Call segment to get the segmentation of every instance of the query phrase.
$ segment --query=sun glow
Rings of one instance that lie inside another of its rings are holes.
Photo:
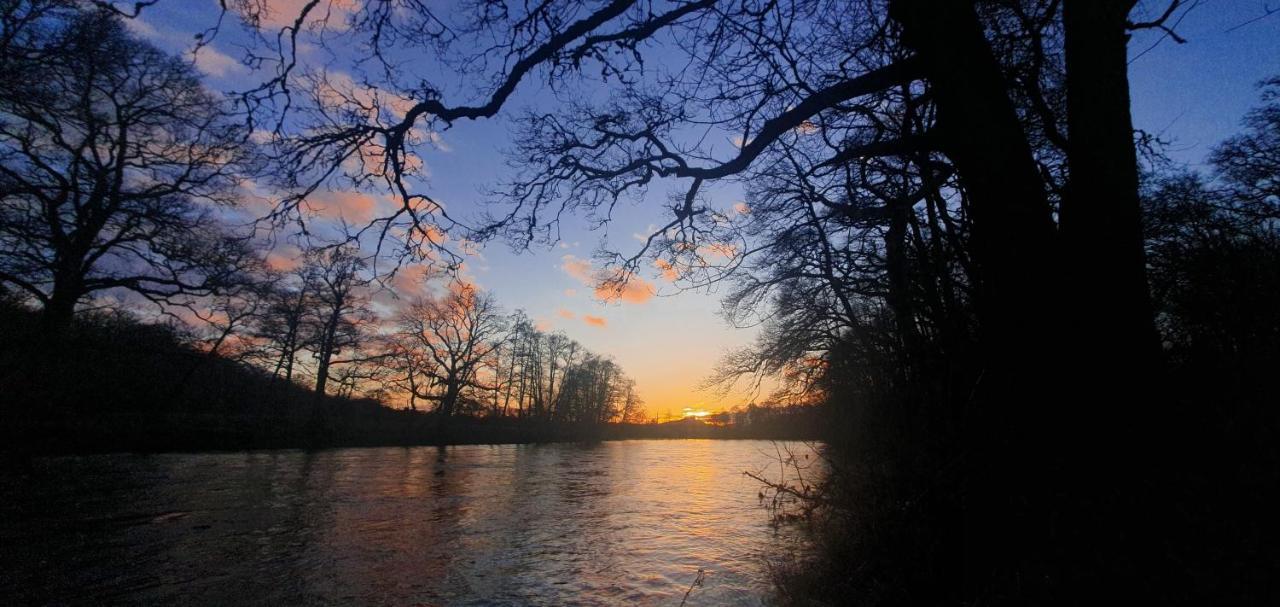
[[[706,417],[712,414],[711,412],[703,409],[696,409],[688,407],[683,409],[683,418],[701,418]]]

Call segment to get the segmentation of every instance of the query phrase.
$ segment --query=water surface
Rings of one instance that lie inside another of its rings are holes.
[[[350,449],[315,452],[287,451],[207,454],[119,455],[41,459],[33,475],[5,479],[0,490],[0,594],[22,602],[170,604],[533,605],[678,605],[701,568],[707,572],[703,584],[690,594],[688,605],[767,605],[770,587],[765,559],[801,543],[796,530],[773,528],[758,496],[760,485],[742,472],[766,470],[777,477],[777,448],[807,452],[808,446],[760,441],[668,440],[567,444]]]

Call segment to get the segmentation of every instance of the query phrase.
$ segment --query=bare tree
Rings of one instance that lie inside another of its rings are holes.
[[[365,283],[364,272],[368,266],[357,249],[343,246],[320,249],[309,253],[306,263],[306,280],[314,290],[313,309],[310,316],[310,334],[307,342],[316,360],[315,391],[317,398],[325,394],[335,356],[344,351],[352,352],[361,342],[366,324],[373,318],[365,306],[366,301],[361,290]]]
[[[400,316],[399,323],[406,354],[397,359],[404,367],[405,385],[411,392],[411,399],[421,398],[438,402],[437,409],[446,419],[454,414],[464,392],[472,388],[491,389],[480,383],[482,369],[493,362],[490,355],[499,347],[501,335],[505,327],[492,296],[479,292],[473,285],[453,284],[444,295],[424,297],[413,301]]]
[[[45,324],[52,330],[66,326],[81,299],[111,289],[125,289],[160,304],[179,296],[212,294],[237,283],[244,266],[254,258],[245,242],[224,229],[217,209],[234,205],[239,177],[251,165],[251,148],[245,143],[246,127],[231,117],[226,102],[203,87],[191,65],[130,36],[114,13],[91,11],[31,27],[40,34],[20,36],[20,44],[7,41],[5,86],[0,87],[0,282],[16,287],[43,307]]]
[[[287,382],[292,382],[299,352],[307,347],[307,322],[315,307],[315,286],[310,280],[305,265],[296,271],[277,276],[260,290],[259,295],[262,300],[257,313],[252,320],[251,335],[262,342],[263,356],[262,364],[271,368],[273,378],[282,378]]]

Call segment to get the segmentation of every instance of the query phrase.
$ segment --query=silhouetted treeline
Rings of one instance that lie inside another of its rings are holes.
[[[441,413],[391,408],[375,399],[329,396],[318,402],[311,387],[277,378],[267,369],[203,352],[180,326],[141,322],[121,312],[82,313],[67,327],[63,342],[55,348],[46,342],[37,314],[7,301],[0,308],[0,331],[6,338],[0,346],[0,381],[6,396],[3,402],[5,451],[30,454],[135,451],[194,451],[205,450],[637,439],[642,438],[821,438],[820,417],[813,411],[765,410],[732,426],[713,426],[692,420],[662,424],[603,424],[593,421],[521,419],[514,416],[492,416],[486,411],[457,414],[449,424]],[[315,425],[316,407],[321,408],[322,426]]]

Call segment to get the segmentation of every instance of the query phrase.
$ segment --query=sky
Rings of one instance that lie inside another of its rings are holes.
[[[746,403],[752,396],[744,391],[723,395],[697,389],[726,351],[751,343],[755,330],[731,328],[718,314],[721,292],[714,289],[679,292],[659,275],[643,277],[654,293],[639,289],[621,301],[602,302],[585,279],[592,254],[602,243],[616,250],[629,251],[640,245],[634,236],[668,220],[663,214],[666,191],[655,187],[645,199],[619,209],[607,231],[590,231],[582,219],[568,219],[559,245],[518,252],[499,242],[489,244],[467,263],[468,278],[494,294],[506,310],[523,309],[544,328],[561,330],[595,352],[612,356],[633,379],[651,414],[677,413],[686,407],[718,409]],[[1196,169],[1214,143],[1237,131],[1242,116],[1259,101],[1255,84],[1267,76],[1280,75],[1280,14],[1252,21],[1265,14],[1269,5],[1261,0],[1200,0],[1175,29],[1187,42],[1179,45],[1156,30],[1136,33],[1131,45],[1131,90],[1134,125],[1169,142],[1168,155],[1175,161]],[[422,156],[429,174],[423,186],[453,212],[477,208],[485,190],[501,182],[506,172],[502,150],[510,146],[510,123],[500,119],[460,123],[440,134],[440,147]],[[161,0],[131,25],[134,31],[173,53],[188,48],[194,34],[211,26],[216,18],[217,0]],[[238,60],[235,32],[222,34],[198,56],[197,65],[215,88],[235,91],[253,83],[252,74]],[[743,197],[739,187],[727,184],[709,191],[713,205],[728,209]],[[522,85],[510,105],[535,104],[548,97],[537,82]],[[1149,12],[1163,9],[1163,1],[1143,0],[1142,8]],[[271,0],[292,7],[299,0]],[[1280,0],[1271,0],[1271,7],[1280,8]]]

